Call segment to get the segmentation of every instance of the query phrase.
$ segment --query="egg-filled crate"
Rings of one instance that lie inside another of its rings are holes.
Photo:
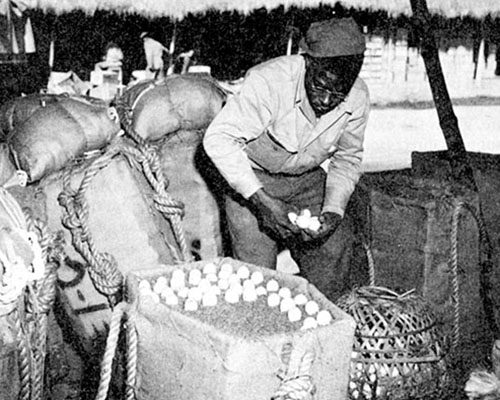
[[[423,298],[411,293],[400,296],[384,288],[372,287],[357,288],[337,301],[337,305],[352,316],[357,323],[351,360],[349,390],[349,400],[373,400],[389,399],[393,400],[422,399],[440,399],[448,386],[450,377],[447,370],[446,353],[446,346],[443,334],[439,329],[429,307]]]
[[[149,271],[136,271],[127,278],[128,300],[137,307],[138,313],[146,322],[156,321],[146,329],[138,328],[140,358],[141,354],[141,333],[148,349],[145,353],[150,360],[166,349],[163,359],[165,375],[158,374],[154,383],[150,377],[153,371],[143,362],[142,386],[138,390],[138,399],[160,399],[167,394],[178,399],[214,398],[219,399],[243,397],[247,400],[253,399],[272,398],[290,367],[290,347],[300,347],[307,338],[313,359],[313,365],[304,373],[312,378],[315,399],[346,398],[348,373],[355,321],[326,299],[313,285],[301,278],[251,265],[228,258],[219,258],[213,260],[164,267]],[[199,379],[198,389],[186,384]],[[157,342],[157,351],[150,349],[155,346],[145,337]]]

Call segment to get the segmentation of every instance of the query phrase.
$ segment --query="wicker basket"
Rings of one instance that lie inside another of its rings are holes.
[[[362,399],[419,399],[440,398],[449,381],[445,357],[446,353],[443,336],[436,324],[430,308],[422,297],[410,292],[399,295],[385,288],[369,286],[356,289],[338,300],[337,305],[353,317],[357,324],[355,335],[351,364],[349,390],[349,398],[357,400]]]

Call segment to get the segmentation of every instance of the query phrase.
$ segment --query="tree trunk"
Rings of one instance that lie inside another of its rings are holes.
[[[435,37],[430,20],[430,15],[427,5],[426,0],[410,0],[413,13],[413,22],[417,32],[421,40],[421,52],[426,69],[441,128],[443,132],[448,150],[448,154],[452,175],[455,180],[470,189],[477,190],[474,180],[472,169],[469,163],[464,143],[459,128],[457,119],[453,109],[441,66]]]

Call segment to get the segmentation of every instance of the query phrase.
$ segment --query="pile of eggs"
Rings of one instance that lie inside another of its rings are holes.
[[[293,295],[291,288],[280,286],[278,281],[273,278],[266,280],[263,274],[258,270],[251,272],[249,268],[244,265],[234,268],[232,264],[226,261],[219,265],[209,262],[200,269],[193,269],[186,271],[182,269],[173,270],[169,278],[160,275],[153,283],[144,279],[139,282],[139,293],[143,296],[150,296],[157,304],[161,302],[169,306],[181,308],[187,312],[196,311],[201,307],[215,307],[221,301],[232,304],[241,302],[251,303],[264,298],[268,307],[278,309],[281,313],[286,314],[289,321],[295,323],[302,321],[301,329],[313,329],[319,326],[325,326],[331,323],[333,319],[328,310],[320,310],[318,303],[301,293]]]

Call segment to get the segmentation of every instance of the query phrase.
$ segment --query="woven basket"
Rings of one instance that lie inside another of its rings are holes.
[[[430,309],[423,298],[410,292],[399,295],[385,288],[369,286],[356,289],[338,300],[337,305],[353,317],[357,324],[355,334],[350,373],[349,399],[427,399],[440,397],[447,385],[448,377],[445,355],[444,337],[437,325]]]

